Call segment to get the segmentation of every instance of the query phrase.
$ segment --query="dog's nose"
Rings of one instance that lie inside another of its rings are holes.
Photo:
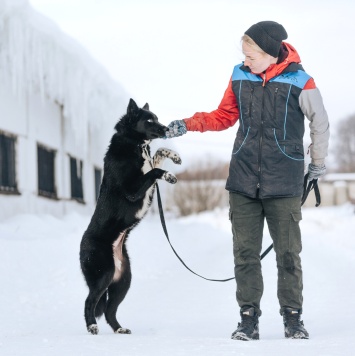
[[[164,137],[167,131],[168,131],[170,130],[166,127],[162,125],[161,128],[160,126],[157,132],[160,137]]]

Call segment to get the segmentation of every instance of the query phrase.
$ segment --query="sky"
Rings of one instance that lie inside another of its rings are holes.
[[[273,356],[277,355],[300,356],[346,356],[354,354],[355,342],[355,311],[352,306],[355,293],[355,281],[353,277],[355,246],[353,235],[355,221],[354,206],[347,204],[335,207],[304,208],[301,226],[303,234],[303,250],[301,254],[303,270],[304,298],[302,319],[310,335],[310,340],[288,340],[284,338],[283,325],[276,293],[277,275],[275,255],[272,250],[263,260],[264,292],[261,303],[260,340],[251,342],[234,341],[229,338],[240,320],[239,309],[235,299],[235,280],[224,283],[206,281],[190,273],[175,256],[165,238],[158,216],[150,214],[131,232],[127,243],[133,276],[130,290],[118,310],[117,317],[121,325],[133,331],[130,335],[114,334],[103,317],[98,320],[99,335],[88,335],[83,315],[84,303],[88,290],[79,267],[79,244],[90,218],[73,212],[61,218],[41,214],[33,215],[18,215],[0,222],[0,275],[1,293],[0,354],[4,356],[188,356],[244,356]],[[228,207],[183,218],[167,218],[166,222],[172,244],[187,265],[198,273],[208,278],[225,279],[233,276],[233,263],[231,229],[228,217]],[[263,250],[272,243],[265,224]]]
[[[84,46],[93,57],[103,65],[114,79],[120,82],[141,107],[146,101],[164,124],[191,116],[196,112],[204,111],[208,112],[216,109],[226,88],[234,66],[243,60],[240,39],[244,32],[254,23],[265,20],[272,20],[283,24],[289,35],[287,40],[299,51],[304,68],[314,79],[322,94],[331,124],[331,144],[335,141],[337,122],[355,112],[352,80],[347,79],[346,74],[352,72],[354,54],[353,37],[355,33],[355,22],[353,18],[355,3],[351,0],[332,1],[328,0],[301,0],[296,3],[287,3],[281,0],[252,0],[248,1],[224,0],[149,0],[29,0],[30,4],[38,11],[55,21],[60,28]],[[237,125],[224,132],[191,133],[168,143],[177,147],[182,156],[201,156],[229,161]]]

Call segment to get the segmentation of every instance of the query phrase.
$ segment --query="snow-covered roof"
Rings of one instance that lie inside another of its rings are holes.
[[[63,105],[63,112],[80,143],[85,142],[88,124],[91,130],[101,128],[106,121],[112,127],[112,121],[122,115],[128,102],[128,95],[119,83],[113,80],[103,66],[96,62],[81,45],[60,30],[56,24],[37,12],[29,5],[28,0],[1,0],[0,5],[0,80],[7,77],[11,78],[10,86],[19,97],[23,97],[27,92],[36,91],[41,93],[43,98],[47,97]]]

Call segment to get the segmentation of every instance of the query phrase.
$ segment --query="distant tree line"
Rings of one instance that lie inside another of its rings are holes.
[[[228,176],[229,168],[229,163],[213,160],[201,160],[194,163],[190,165],[186,170],[178,174],[177,175],[178,180],[190,181],[209,180],[219,180],[221,179],[226,180]]]
[[[337,172],[348,173],[355,173],[355,114],[353,114],[340,121],[335,131],[336,139],[334,147],[332,151],[335,155],[335,159],[337,167]]]
[[[189,168],[177,175],[179,182],[174,188],[173,198],[181,216],[184,216],[208,210],[212,210],[222,204],[226,199],[227,193],[224,188],[226,179],[228,178],[229,164],[224,162],[207,160],[200,160],[189,166]]]

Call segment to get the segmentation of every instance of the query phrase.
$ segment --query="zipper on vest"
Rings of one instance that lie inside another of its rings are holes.
[[[252,119],[252,105],[253,95],[254,89],[252,86],[250,96],[249,115],[250,119]]]
[[[276,117],[277,111],[276,107],[277,101],[278,88],[276,88],[274,94],[274,119],[276,122]]]
[[[263,116],[261,116],[260,131],[259,145],[258,162],[258,178],[257,189],[259,190],[258,194],[260,194],[260,190],[261,174],[261,166],[262,152],[263,134],[263,127],[264,121]],[[265,112],[264,111],[264,107],[265,91],[263,91],[262,104],[262,108],[261,113]]]

